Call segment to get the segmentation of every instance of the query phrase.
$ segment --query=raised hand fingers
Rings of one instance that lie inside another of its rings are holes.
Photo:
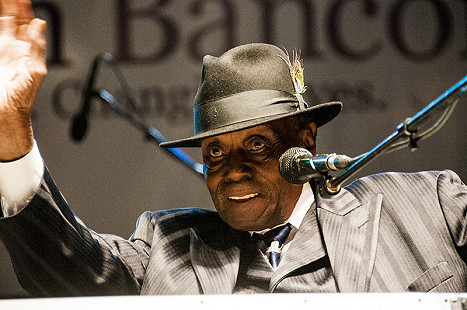
[[[36,64],[42,66],[44,71],[46,68],[45,60],[46,56],[46,43],[45,36],[46,22],[40,19],[34,18],[30,23],[27,28],[26,33],[27,41],[31,43],[31,48],[32,54],[31,56]],[[42,74],[46,72],[40,72]]]
[[[11,16],[15,17],[15,20],[18,26],[19,25],[27,24],[32,20],[34,16],[31,4],[29,0],[0,0],[0,16]]]
[[[0,0],[0,19],[3,21],[0,21],[0,35],[4,36],[8,36],[12,37],[17,36],[17,39],[24,40],[21,30],[30,23],[34,16],[31,4],[29,0]]]

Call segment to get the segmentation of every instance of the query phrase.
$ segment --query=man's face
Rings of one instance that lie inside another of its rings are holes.
[[[277,122],[270,125],[263,125],[244,130],[204,139],[201,144],[204,162],[207,166],[206,176],[207,186],[220,217],[232,227],[241,230],[260,230],[273,227],[282,223],[290,216],[301,193],[302,186],[288,183],[281,177],[278,167],[278,161],[281,154],[291,146],[298,146],[293,137],[297,137],[297,132],[286,133],[286,129]]]

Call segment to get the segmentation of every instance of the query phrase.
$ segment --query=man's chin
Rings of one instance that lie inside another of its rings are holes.
[[[253,209],[247,208],[237,205],[232,206],[228,206],[224,205],[222,209],[217,208],[219,214],[223,221],[233,228],[237,230],[241,230],[245,231],[254,230],[254,228],[258,226],[262,226],[261,214],[256,215]]]
[[[246,218],[245,217],[239,218],[241,217],[233,215],[223,216],[221,214],[221,218],[231,227],[237,230],[244,231],[259,231],[268,228],[270,228],[268,224],[269,223],[264,222],[264,220],[259,217],[254,217],[254,216]]]
[[[240,231],[259,231],[264,229],[266,228],[257,228],[257,226],[248,225],[235,223],[228,223],[227,221],[227,224],[233,228]]]

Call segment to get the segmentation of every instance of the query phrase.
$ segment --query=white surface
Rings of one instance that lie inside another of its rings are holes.
[[[205,310],[210,309],[243,309],[259,308],[264,309],[292,309],[297,310],[302,309],[325,310],[338,309],[356,309],[363,310],[368,309],[375,310],[394,309],[401,310],[408,309],[413,310],[420,309],[427,310],[434,309],[438,310],[447,309],[462,310],[462,303],[464,303],[464,310],[467,305],[467,293],[457,294],[411,293],[381,293],[324,294],[266,294],[244,295],[219,295],[197,296],[129,296],[107,297],[47,298],[6,300],[0,300],[0,309],[5,310],[32,309],[37,310],[64,309],[68,310],[95,309],[142,309],[157,308],[166,310],[175,309]]]

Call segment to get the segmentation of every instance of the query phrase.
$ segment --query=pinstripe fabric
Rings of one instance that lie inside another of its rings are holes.
[[[407,174],[387,173],[363,178],[353,183],[342,192],[340,197],[325,198],[320,201],[320,221],[333,268],[341,291],[402,291],[406,290],[425,291],[467,291],[467,282],[466,227],[467,197],[465,185],[452,173],[423,172],[416,174]],[[345,200],[350,193],[361,206],[349,207],[350,203],[341,208],[334,200]],[[447,219],[444,214],[450,214]],[[352,281],[351,273],[355,275]],[[361,250],[362,256],[357,255]]]
[[[266,257],[258,247],[256,243],[252,241],[246,241],[242,249],[240,256],[240,265],[238,271],[238,279],[233,292],[236,293],[265,293],[269,292],[269,284],[274,271]]]
[[[30,204],[16,216],[0,219],[0,237],[9,251],[21,283],[31,294],[39,296],[125,294],[206,294],[261,292],[401,291],[408,290],[431,291],[467,291],[467,197],[465,185],[451,172],[428,172],[413,174],[390,173],[371,176],[356,181],[332,197],[316,197],[317,208],[311,208],[277,270],[273,272],[262,254],[246,240],[245,234],[232,229],[221,221],[216,212],[199,209],[179,209],[145,213],[139,218],[136,231],[129,240],[110,235],[99,235],[85,227],[73,214],[46,171],[41,187]]]
[[[283,257],[280,265],[272,277],[269,291],[273,292],[337,292],[338,290],[336,283],[325,247],[322,241],[322,237],[318,223],[315,203],[307,213],[290,247]]]
[[[0,221],[0,237],[8,250],[19,280],[25,289],[34,296],[77,295],[89,295],[134,294],[138,293],[138,280],[137,276],[143,274],[142,268],[135,268],[132,273],[119,259],[115,259],[114,253],[119,251],[115,248],[111,250],[105,239],[82,226],[76,219],[46,171],[42,185],[28,206],[14,217],[4,218]],[[131,251],[126,247],[128,261],[145,261],[141,257],[142,251],[137,247],[132,246]],[[113,242],[122,244],[125,240],[115,237]]]
[[[379,216],[381,205],[381,195],[377,195],[362,205],[347,191],[343,190],[339,197],[332,197],[327,205],[327,200],[323,199],[320,204],[319,215],[320,221],[323,228],[323,233],[329,254],[331,258],[331,264],[338,281],[340,291],[345,292],[365,291],[368,286],[367,281],[368,276],[371,272],[373,267],[374,252],[378,234]],[[344,203],[340,206],[336,203],[336,198]]]

